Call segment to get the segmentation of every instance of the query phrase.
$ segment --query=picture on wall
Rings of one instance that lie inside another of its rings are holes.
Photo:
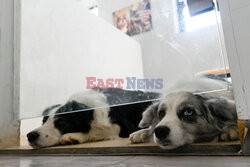
[[[130,36],[132,36],[145,32],[152,30],[152,24],[151,15],[150,4],[149,0],[143,0],[140,2],[138,2],[133,5],[130,6],[117,11],[113,13],[113,20],[114,26],[121,30],[123,32]]]

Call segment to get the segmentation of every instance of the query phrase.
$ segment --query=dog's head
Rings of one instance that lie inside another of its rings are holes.
[[[77,132],[81,131],[84,132],[88,132],[90,128],[90,124],[93,119],[93,110],[91,110],[80,112],[68,113],[68,112],[86,109],[88,109],[88,107],[83,104],[79,103],[75,101],[71,101],[69,102],[68,102],[64,105],[55,105],[50,107],[45,110],[44,109],[43,115],[47,115],[45,116],[43,117],[43,121],[42,126],[39,127],[27,134],[27,137],[30,145],[34,148],[46,147],[51,146],[58,145],[60,139],[63,134]],[[54,114],[60,114],[58,115],[53,115]],[[48,115],[52,115],[51,116],[46,116]]]
[[[202,141],[210,141],[216,137],[223,129],[229,126],[236,124],[236,120],[237,118],[236,114],[234,101],[230,100],[220,97],[212,97],[201,95],[195,95],[191,93],[187,92],[176,92],[168,95],[162,100],[150,106],[143,114],[143,118],[140,123],[139,127],[143,128],[151,126],[155,128],[153,137],[156,144],[163,148],[168,149],[172,149],[188,144],[195,142]]]

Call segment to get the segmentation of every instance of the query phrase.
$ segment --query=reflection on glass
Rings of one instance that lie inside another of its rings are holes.
[[[159,0],[155,1],[121,0],[75,0],[71,1],[65,0],[22,0],[21,37],[21,44],[20,99],[20,119],[41,116],[43,109],[56,104],[63,104],[76,92],[89,91],[89,87],[99,87],[103,89],[108,88],[119,88],[126,89],[132,92],[137,90],[163,93],[180,78],[193,77],[199,74],[206,74],[215,70],[222,70],[219,75],[224,74],[225,64],[222,57],[216,18],[214,9],[196,16],[190,16],[187,2],[182,0]],[[156,99],[160,97],[154,95],[139,99],[134,95],[120,94],[110,105],[118,105]],[[131,29],[130,34],[125,33],[118,26],[114,26],[114,20],[118,11],[121,23],[126,21],[130,24],[122,24],[124,29]],[[88,78],[94,78],[95,80],[88,84]],[[142,8],[143,4],[147,4],[147,8]],[[101,105],[97,107],[106,107]]]
[[[177,0],[177,7],[179,23],[179,27],[181,32],[185,32],[184,31],[188,32],[192,31],[205,27],[213,25],[215,25],[217,22],[215,13],[215,9],[213,1],[210,0],[199,2],[195,0]]]

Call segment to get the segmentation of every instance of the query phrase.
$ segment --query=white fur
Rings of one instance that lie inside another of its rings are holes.
[[[59,131],[59,130],[54,127],[54,119],[53,117],[49,117],[47,121],[40,127],[32,131],[37,131],[39,133],[39,137],[37,141],[36,140],[35,145],[30,145],[36,148],[42,147],[55,145],[59,143],[59,138],[60,140],[61,135]]]
[[[109,112],[109,107],[104,108],[96,109],[94,112],[94,119],[91,124],[91,128],[90,135],[92,140],[95,140],[95,138],[100,138],[107,139],[118,138],[118,137],[120,130],[119,126],[114,124],[111,124],[110,120],[108,116]],[[96,136],[98,137],[95,137]]]
[[[105,107],[105,106],[108,107],[107,102],[106,96],[102,93],[95,90],[87,90],[85,91],[76,93],[70,97],[68,101],[72,101],[74,100],[78,102],[86,105],[87,106],[92,108]]]

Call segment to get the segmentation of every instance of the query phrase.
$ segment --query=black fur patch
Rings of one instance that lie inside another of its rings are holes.
[[[112,88],[114,89],[93,89],[95,90],[102,93],[107,97],[107,103],[113,107],[110,108],[109,116],[112,123],[116,123],[120,126],[121,130],[119,134],[120,137],[127,137],[132,133],[135,131],[139,130],[138,125],[140,121],[142,118],[142,113],[146,110],[148,106],[152,104],[153,102],[147,100],[151,100],[158,99],[161,95],[162,94],[155,92],[145,92],[137,90],[138,91],[132,91],[120,89]],[[148,101],[146,102],[142,102],[146,100]],[[117,106],[113,106],[111,105],[119,105]],[[131,103],[133,104],[128,104]]]
[[[121,104],[138,102],[148,100],[158,99],[161,95],[160,93],[154,92],[145,92],[137,90],[138,91],[132,91],[121,89],[111,88],[113,89],[92,89],[98,91],[102,93],[107,97],[107,101],[109,105],[117,105]]]
[[[53,118],[55,119],[54,123],[55,127],[59,130],[61,134],[71,133],[75,132],[79,132],[88,133],[91,127],[92,126],[90,126],[93,119],[93,110],[89,110],[78,112],[71,113],[67,113],[66,112],[69,112],[78,110],[89,109],[86,105],[79,103],[75,101],[72,101],[65,104],[65,105],[59,108],[56,112],[56,113],[66,113],[64,114],[57,115]]]
[[[127,105],[123,105],[112,107],[110,109],[109,116],[111,120],[112,123],[115,123],[119,125],[121,129],[120,133],[119,134],[120,137],[128,137],[129,135],[130,134],[138,130],[139,130],[138,125],[140,121],[142,118],[142,114],[148,106],[152,104],[152,102],[139,102],[141,103],[136,103]]]

